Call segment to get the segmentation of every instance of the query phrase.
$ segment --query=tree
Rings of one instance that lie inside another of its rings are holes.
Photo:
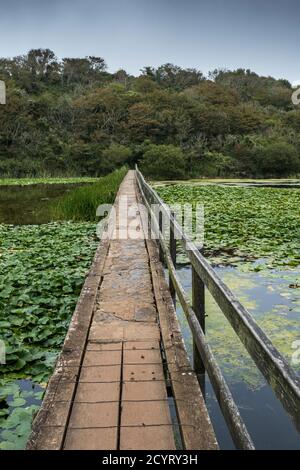
[[[155,108],[151,104],[140,102],[131,106],[128,110],[128,119],[127,123],[131,138],[137,142],[141,142],[148,138],[154,139],[159,133],[160,127],[160,123],[156,116]]]
[[[147,77],[155,81],[162,86],[169,88],[172,88],[176,90],[182,90],[186,88],[197,84],[204,80],[204,76],[201,72],[194,68],[183,69],[175,64],[167,63],[162,65],[156,69],[151,67],[146,67],[142,70],[142,74]]]
[[[286,80],[281,79],[277,80],[272,77],[262,77],[251,71],[240,68],[234,71],[224,70],[216,70],[209,75],[218,84],[220,84],[228,88],[235,89],[243,101],[247,101],[252,100],[257,101],[264,106],[271,105],[279,108],[290,109],[291,107],[291,84]]]
[[[104,150],[102,154],[103,158],[102,166],[105,167],[108,172],[110,172],[126,163],[129,163],[132,156],[132,150],[128,147],[116,143],[112,143],[109,147]]]
[[[295,173],[300,170],[300,159],[294,147],[286,142],[282,141],[268,142],[264,146],[260,146],[255,149],[255,158],[259,173],[270,177],[275,176],[286,176],[291,174],[291,168]]]
[[[173,145],[150,145],[144,154],[141,164],[141,168],[145,175],[151,178],[160,180],[169,179],[180,179],[185,177],[185,161],[183,153],[181,149]]]
[[[24,66],[28,68],[32,77],[36,78],[40,78],[42,80],[49,78],[51,74],[54,70],[57,71],[58,63],[57,59],[54,52],[49,49],[33,49],[28,52],[27,56],[24,60]]]
[[[88,84],[99,79],[106,68],[106,65],[104,59],[100,57],[89,56],[84,58],[64,58],[62,61],[62,77],[63,83],[68,85],[76,83],[83,84]]]
[[[217,83],[211,82],[213,81],[206,80],[195,86],[186,89],[184,92],[186,96],[195,101],[203,103],[207,103],[211,105],[226,106],[233,106],[238,104],[240,100],[237,92],[234,90]]]
[[[133,77],[130,76],[125,70],[121,69],[114,74],[114,80],[118,83],[122,84],[123,85],[125,89],[127,89],[129,84]]]
[[[54,52],[49,49],[32,49],[25,55],[21,56],[17,56],[11,59],[0,59],[0,75],[3,74],[6,79],[10,78],[15,81],[18,85],[30,93],[36,93],[43,90],[43,86],[59,82],[60,78],[60,65]]]

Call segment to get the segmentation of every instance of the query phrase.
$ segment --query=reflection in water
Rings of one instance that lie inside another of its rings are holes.
[[[0,186],[0,223],[16,225],[33,224],[39,224],[51,222],[51,215],[50,206],[51,202],[56,201],[66,193],[77,187],[83,185],[82,184],[46,184],[27,186]]]
[[[300,437],[281,405],[264,379],[211,296],[207,292],[206,299],[206,333],[213,351],[244,419],[255,444],[258,449],[300,449]],[[289,286],[295,286],[299,277],[299,270],[254,272],[241,272],[238,268],[228,267],[215,268],[218,273],[269,336],[275,345],[291,364],[292,348],[292,341],[299,339],[300,311],[300,290]],[[206,396],[207,403],[221,448],[234,448],[219,408],[211,386],[207,377]],[[192,339],[188,325],[181,308],[178,304],[177,311],[189,356],[192,357]],[[191,296],[191,271],[189,267],[181,267],[178,271],[183,287]],[[296,370],[300,372],[300,364]]]

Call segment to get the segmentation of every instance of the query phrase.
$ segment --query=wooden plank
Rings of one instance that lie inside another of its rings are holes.
[[[174,223],[172,219],[170,222],[170,242],[169,240],[170,248],[170,255],[173,263],[176,268],[177,248],[177,241],[175,237]],[[176,292],[171,278],[169,278],[169,286],[170,292],[174,305],[176,304]],[[175,217],[175,213],[171,211],[171,214],[173,218]]]
[[[194,269],[192,267],[192,301],[193,309],[199,322],[201,329],[205,334],[205,286],[204,284]],[[194,365],[194,369],[197,374],[205,374],[205,368],[199,352],[197,345],[195,341],[193,341],[193,351]],[[172,279],[172,276],[169,277]]]

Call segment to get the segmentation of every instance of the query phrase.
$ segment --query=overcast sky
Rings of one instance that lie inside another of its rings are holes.
[[[73,57],[95,55],[104,57],[111,71],[123,68],[136,75],[142,67],[148,65],[156,66],[170,61],[183,67],[197,67],[205,73],[219,67],[232,69],[240,67],[250,68],[260,74],[286,78],[292,82],[300,80],[299,46],[300,42],[300,0],[81,0],[0,0],[0,56],[12,56],[25,53],[31,48],[50,48],[60,57]]]

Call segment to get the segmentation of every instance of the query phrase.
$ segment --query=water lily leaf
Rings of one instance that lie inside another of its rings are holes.
[[[24,398],[18,397],[16,398],[14,398],[14,400],[10,402],[9,401],[9,406],[12,407],[18,407],[22,406],[26,404],[26,400]]]

